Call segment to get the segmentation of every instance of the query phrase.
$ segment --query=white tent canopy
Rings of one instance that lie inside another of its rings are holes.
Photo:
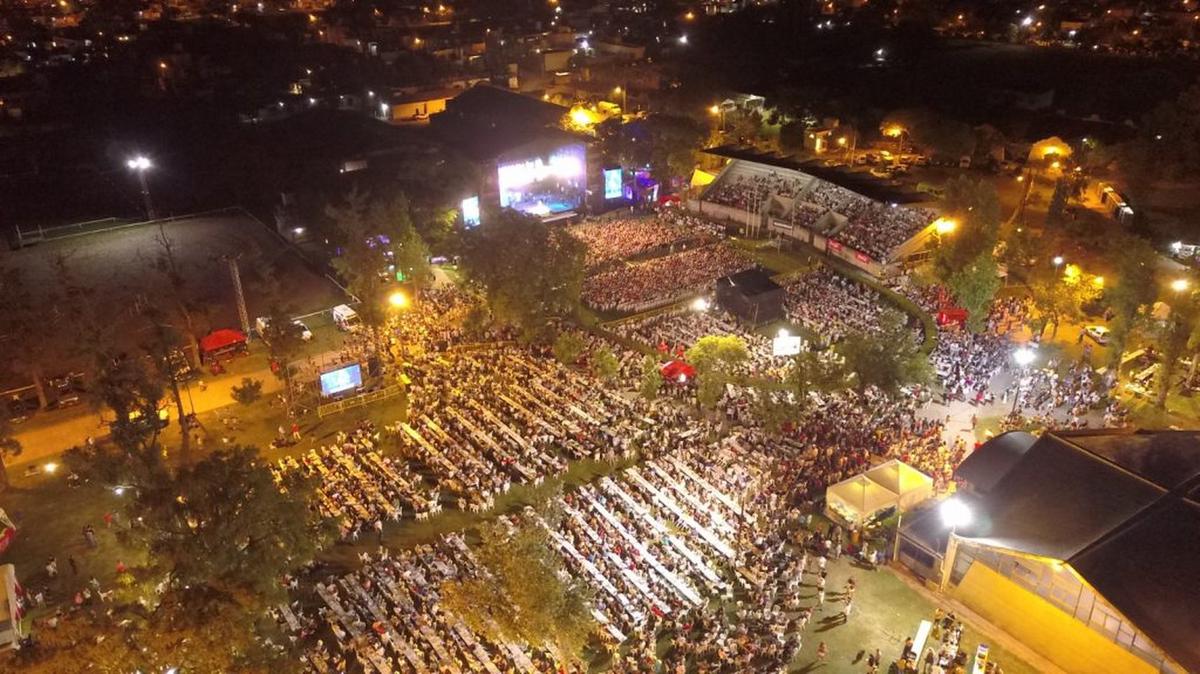
[[[834,519],[850,525],[856,525],[891,506],[903,511],[929,498],[933,491],[933,479],[899,460],[891,460],[858,475],[828,487],[826,493],[826,514]]]

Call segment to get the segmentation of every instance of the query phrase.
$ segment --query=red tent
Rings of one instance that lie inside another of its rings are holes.
[[[964,309],[950,305],[948,305],[939,310],[936,316],[936,321],[939,326],[944,326],[952,324],[960,325],[964,324],[968,316],[968,312]]]
[[[660,368],[660,372],[665,380],[678,383],[685,383],[695,377],[695,369],[687,363],[679,360],[671,360],[664,364]]]
[[[247,339],[245,334],[237,330],[231,329],[220,329],[212,332],[199,341],[201,351],[207,354],[228,349],[238,345],[244,345]]]

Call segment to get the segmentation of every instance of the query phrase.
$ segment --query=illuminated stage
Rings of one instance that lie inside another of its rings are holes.
[[[577,210],[583,203],[586,196],[586,147],[581,143],[569,143],[537,154],[521,161],[509,162],[499,162],[497,172],[500,205],[539,217],[545,218]]]

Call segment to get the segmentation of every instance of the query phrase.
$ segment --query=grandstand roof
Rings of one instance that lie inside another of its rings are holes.
[[[930,200],[927,194],[903,191],[883,184],[869,174],[851,173],[822,165],[816,162],[798,160],[794,157],[772,153],[765,153],[744,146],[725,145],[702,150],[705,153],[730,159],[735,159],[803,173],[813,176],[845,188],[879,202],[903,204],[917,203]]]
[[[985,495],[974,499],[975,521],[957,531],[964,539],[994,547],[1066,562],[1118,610],[1186,668],[1200,672],[1200,668],[1200,589],[1200,527],[1200,431],[1141,432],[1081,431],[1044,434],[1011,465]],[[981,452],[994,442],[1011,443],[1007,433],[983,445]]]

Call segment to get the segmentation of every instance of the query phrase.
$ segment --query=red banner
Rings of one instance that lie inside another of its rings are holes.
[[[843,246],[840,242],[833,240],[828,240],[828,247],[833,250],[839,252],[843,251]]]

